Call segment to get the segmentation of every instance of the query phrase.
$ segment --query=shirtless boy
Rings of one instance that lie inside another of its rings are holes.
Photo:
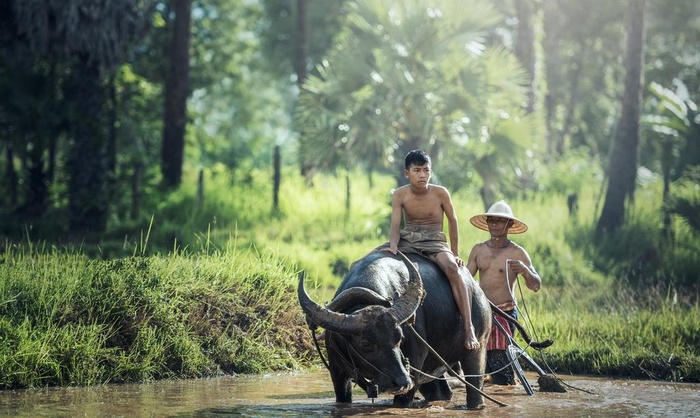
[[[532,265],[530,257],[526,250],[508,238],[508,234],[524,233],[528,228],[525,223],[513,216],[510,206],[505,201],[499,201],[490,207],[487,213],[474,216],[469,220],[475,227],[489,232],[491,238],[482,243],[477,243],[470,252],[467,263],[468,270],[475,278],[478,271],[480,286],[489,300],[502,310],[517,319],[517,307],[514,295],[514,288],[518,274],[523,277],[528,288],[535,292],[539,291],[542,280]],[[505,351],[509,342],[494,323],[487,347],[487,370],[492,371],[498,370],[508,363]],[[502,385],[514,384],[512,368],[507,367],[500,373],[493,374],[493,383]],[[512,326],[506,322],[504,328],[512,333]],[[499,316],[494,316],[494,320],[504,322]]]
[[[458,232],[458,222],[449,192],[444,187],[428,183],[432,177],[430,157],[423,151],[415,150],[406,154],[404,175],[410,183],[395,190],[392,197],[392,207],[391,222],[388,251],[396,255],[398,250],[409,252],[417,252],[426,256],[438,265],[448,278],[455,300],[463,320],[465,336],[464,346],[468,349],[476,349],[480,347],[471,319],[471,295],[459,270],[465,265],[459,257]],[[450,241],[448,245],[446,236],[443,232],[443,217],[447,218]],[[405,222],[404,228],[400,229],[402,216]]]

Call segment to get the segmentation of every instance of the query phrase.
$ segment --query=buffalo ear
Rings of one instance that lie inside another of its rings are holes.
[[[387,308],[391,306],[392,302],[390,298],[386,298],[382,296],[370,289],[362,287],[350,287],[339,294],[326,306],[330,309],[336,312],[346,312],[356,306],[380,305]]]

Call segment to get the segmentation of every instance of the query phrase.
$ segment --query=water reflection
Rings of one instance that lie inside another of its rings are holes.
[[[331,384],[326,371],[260,376],[242,376],[195,380],[167,381],[134,385],[109,385],[87,388],[51,388],[16,391],[0,391],[0,416],[31,417],[296,417],[398,416],[485,417],[597,417],[700,416],[700,384],[674,384],[662,382],[617,380],[581,377],[563,377],[568,384],[587,391],[571,390],[567,393],[538,392],[536,375],[527,375],[536,392],[529,397],[521,387],[486,386],[485,392],[509,405],[501,408],[487,400],[486,409],[478,411],[464,411],[465,395],[463,387],[456,387],[453,400],[408,410],[391,408],[391,399],[384,395],[373,402],[359,389],[354,392],[355,403],[351,405],[335,405]]]

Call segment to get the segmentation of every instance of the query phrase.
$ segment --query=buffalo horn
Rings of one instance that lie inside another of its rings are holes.
[[[298,297],[302,309],[310,321],[330,331],[346,335],[358,334],[363,328],[363,322],[360,314],[347,314],[335,312],[318,304],[310,298],[305,289],[304,284],[304,280],[305,276],[303,272],[299,274]]]
[[[409,270],[409,278],[405,293],[399,296],[396,302],[390,309],[392,314],[397,320],[400,325],[412,317],[413,314],[422,302],[424,294],[422,280],[418,271],[413,262],[406,257],[403,253],[399,253]]]

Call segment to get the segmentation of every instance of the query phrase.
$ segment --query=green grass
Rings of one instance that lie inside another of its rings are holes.
[[[221,173],[206,176],[204,202],[197,204],[195,189],[187,186],[156,203],[154,210],[137,222],[114,222],[99,245],[64,246],[27,239],[23,244],[5,242],[0,258],[0,388],[144,381],[152,379],[209,376],[221,373],[248,373],[319,366],[295,296],[296,273],[303,268],[309,276],[307,286],[317,301],[327,302],[352,262],[387,240],[390,194],[395,182],[390,176],[375,176],[373,188],[364,173],[351,173],[350,212],[346,208],[345,179],[319,174],[312,189],[289,169],[284,172],[279,210],[272,211],[271,173],[258,170],[236,181]],[[508,200],[516,215],[531,227],[527,233],[510,237],[527,249],[544,283],[540,293],[525,290],[517,295],[538,339],[555,338],[555,345],[545,350],[541,360],[557,372],[700,382],[700,318],[696,277],[700,244],[695,232],[682,222],[674,222],[674,243],[661,240],[659,184],[650,184],[637,191],[637,201],[620,233],[600,240],[593,235],[598,206],[594,180],[580,191],[578,215],[569,215],[564,194],[542,193],[533,197]],[[469,217],[485,211],[476,191],[465,187],[452,196],[460,222],[461,255],[465,259],[474,243],[488,239],[487,233],[470,226]]]
[[[296,284],[295,272],[275,259],[246,252],[229,252],[203,255],[172,255],[161,257],[134,257],[109,261],[89,259],[83,255],[32,251],[8,246],[0,266],[0,387],[6,388],[144,381],[163,378],[212,376],[221,373],[256,373],[269,370],[292,370],[308,364],[311,354],[305,336],[305,326],[296,303],[289,298]]]
[[[682,308],[667,301],[660,301],[660,308],[636,306],[631,303],[624,303],[616,308],[609,304],[600,304],[589,310],[541,312],[538,316],[538,323],[542,328],[542,333],[553,338],[557,343],[545,352],[548,363],[567,373],[600,375],[696,382],[700,381],[700,338],[697,331],[700,327],[700,307]]]

